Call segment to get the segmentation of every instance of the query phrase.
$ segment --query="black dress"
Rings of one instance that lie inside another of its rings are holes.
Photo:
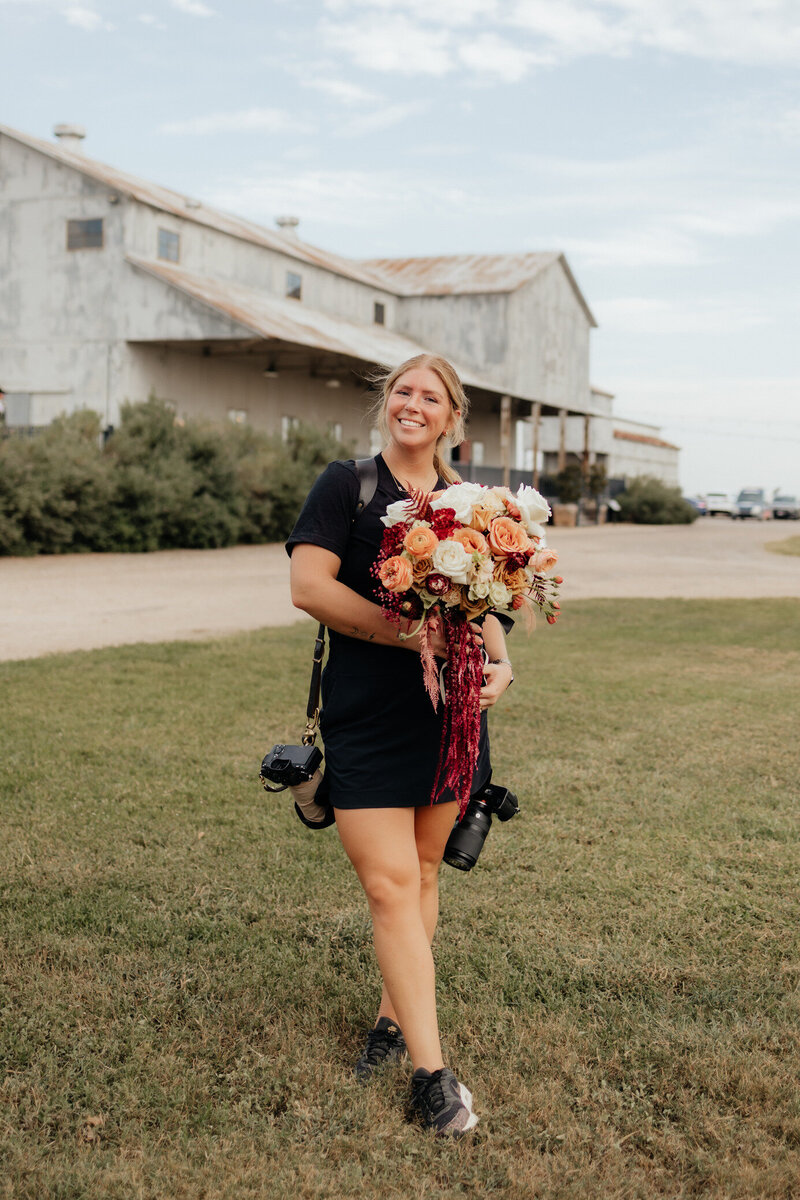
[[[418,807],[429,804],[438,760],[442,723],[442,705],[435,711],[425,689],[419,654],[401,646],[385,646],[330,631],[329,658],[322,677],[322,707],[320,727],[325,749],[324,779],[320,796],[339,809]],[[354,521],[360,486],[353,462],[332,462],[313,485],[286,546],[289,555],[296,544],[314,544],[331,551],[341,559],[338,581],[375,603],[375,581],[369,570],[377,558],[385,526],[379,520],[389,504],[405,497],[379,453],[377,489],[370,503]],[[473,794],[489,781],[491,774],[486,713],[481,714],[480,752],[473,777]],[[454,799],[448,792],[440,802]],[[440,479],[436,487],[448,486]]]

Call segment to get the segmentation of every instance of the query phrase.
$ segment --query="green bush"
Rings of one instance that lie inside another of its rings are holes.
[[[300,425],[285,444],[277,437],[234,425],[214,426],[191,420],[176,420],[172,407],[152,396],[146,403],[123,405],[118,428],[101,448],[99,416],[86,410],[61,418],[33,439],[7,438],[0,445],[0,555],[97,551],[146,551],[171,548],[209,548],[281,540],[287,536],[311,484],[328,461],[348,456],[348,448],[312,427]]]
[[[617,497],[620,506],[622,519],[638,524],[685,524],[693,522],[698,515],[696,510],[684,500],[678,487],[668,485],[655,478],[647,476],[638,476],[629,481],[624,492]]]

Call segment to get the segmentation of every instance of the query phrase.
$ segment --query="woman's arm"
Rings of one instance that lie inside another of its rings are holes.
[[[366,599],[336,578],[342,561],[337,555],[321,547],[306,543],[294,545],[291,557],[291,591],[293,604],[338,633],[361,640],[419,651],[419,635],[401,641],[398,634],[411,628],[411,622],[405,622],[399,627],[385,618],[379,605]],[[445,655],[444,641],[440,634],[432,637],[434,653]]]
[[[490,661],[484,668],[485,682],[480,695],[480,707],[482,711],[494,705],[501,695],[506,691],[512,680],[513,674],[511,666],[506,662],[492,664]],[[490,660],[508,659],[504,630],[500,622],[493,614],[489,613],[486,617],[483,626],[484,646]]]

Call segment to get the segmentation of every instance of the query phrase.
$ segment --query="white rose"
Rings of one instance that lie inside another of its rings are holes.
[[[450,508],[454,510],[456,520],[463,525],[469,524],[474,506],[481,501],[487,489],[479,484],[467,482],[448,487],[439,497],[432,501],[431,507],[435,510]]]
[[[471,574],[471,580],[474,582],[489,582],[493,577],[493,564],[491,558],[473,555]]]
[[[501,609],[506,607],[510,604],[512,597],[512,593],[504,583],[498,580],[493,580],[489,585],[488,594],[488,598],[492,607]]]
[[[539,524],[533,523],[528,527],[528,532],[531,537],[535,537],[539,539],[537,543],[537,548],[541,549],[546,547],[546,532],[543,526]]]
[[[410,519],[411,514],[408,507],[414,502],[410,499],[400,500],[396,501],[387,506],[386,514],[380,518],[385,526],[390,527],[398,523],[404,522]]]
[[[471,557],[461,544],[451,539],[447,539],[440,542],[434,551],[432,559],[434,570],[450,578],[454,583],[463,584],[468,583],[472,564]]]
[[[523,521],[529,534],[534,532],[532,528],[535,524],[546,522],[551,514],[550,507],[540,493],[533,488],[525,485],[520,485],[515,498],[515,502],[521,513]]]
[[[486,599],[489,593],[490,583],[488,580],[479,579],[470,586],[468,594],[469,599],[474,601]]]

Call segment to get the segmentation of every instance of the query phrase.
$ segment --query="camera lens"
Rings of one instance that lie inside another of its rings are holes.
[[[481,801],[473,799],[469,804],[463,818],[453,829],[448,840],[443,857],[446,864],[463,871],[469,871],[476,864],[491,825],[491,815],[486,806]]]

